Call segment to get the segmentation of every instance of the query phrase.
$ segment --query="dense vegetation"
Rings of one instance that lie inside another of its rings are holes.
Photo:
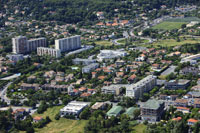
[[[133,1],[129,0],[125,2],[126,1],[118,0],[64,0],[28,0],[30,1],[24,0],[5,0],[0,3],[0,11],[6,12],[6,10],[3,5],[7,4],[9,11],[10,14],[14,13],[17,8],[21,11],[25,11],[25,15],[19,12],[16,16],[27,18],[31,18],[39,20],[49,20],[53,21],[55,20],[68,23],[75,23],[80,22],[80,24],[86,24],[84,23],[90,24],[91,20],[92,21],[98,20],[97,19],[95,12],[99,11],[103,11],[106,12],[106,18],[110,18],[116,15],[114,9],[120,9],[117,11],[121,14],[127,15],[131,15],[135,16],[135,14],[131,11],[138,10],[138,8],[134,5],[137,4],[138,6],[143,11],[147,11],[155,8],[159,9],[162,5],[166,5],[169,7],[174,7],[178,4],[191,4],[189,3],[199,4],[199,1],[195,0],[161,0],[139,0]]]

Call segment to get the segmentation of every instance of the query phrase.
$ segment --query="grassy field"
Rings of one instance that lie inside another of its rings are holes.
[[[96,41],[95,43],[98,45],[111,46],[112,44],[112,42],[108,41]]]
[[[160,40],[152,44],[152,45],[156,46],[160,46],[158,45],[166,47],[167,45],[167,47],[174,46],[183,45],[188,43],[191,44],[200,43],[200,39],[185,39],[187,40],[180,39],[180,42],[175,41],[177,40],[171,39],[168,39],[164,40]]]
[[[187,22],[196,21],[200,21],[200,19],[196,17],[187,17],[183,18],[174,18],[166,20],[166,21],[173,22]]]
[[[180,29],[183,23],[184,24],[188,24],[185,22],[171,22],[163,21],[165,22],[161,22],[161,23],[154,26],[153,29],[164,30]]]
[[[42,116],[44,118],[47,116],[49,116],[52,121],[43,128],[39,129],[35,129],[36,132],[39,133],[83,133],[84,131],[84,127],[87,122],[88,121],[82,120],[72,120],[64,118],[60,118],[60,120],[55,120],[54,118],[55,116],[59,111],[62,107],[63,106],[59,106],[51,108],[50,108],[42,114],[37,114],[37,113],[33,115],[33,117],[36,116]]]
[[[135,44],[148,43],[149,41],[144,39],[143,40],[135,41],[132,43]],[[126,42],[126,40],[124,39],[120,39],[122,40],[118,40],[117,42],[123,44],[127,43]]]
[[[142,124],[137,124],[139,125],[134,126],[132,132],[130,133],[144,133],[142,132],[146,129],[146,125]]]
[[[125,44],[126,42],[126,40],[125,39],[121,39],[121,40],[116,41],[121,44]]]

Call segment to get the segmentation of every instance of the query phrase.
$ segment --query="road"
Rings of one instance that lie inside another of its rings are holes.
[[[7,102],[7,104],[10,104],[10,100],[11,101],[7,96],[7,89],[12,83],[13,82],[9,82],[6,86],[5,85],[3,89],[0,93],[0,96],[3,101]]]

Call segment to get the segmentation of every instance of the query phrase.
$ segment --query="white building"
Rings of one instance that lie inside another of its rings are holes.
[[[38,39],[34,39],[28,40],[27,51],[28,52],[36,51],[37,49],[37,47],[47,47],[46,38],[36,38]]]
[[[38,47],[37,50],[37,55],[42,56],[47,55],[52,57],[56,57],[57,58],[61,56],[61,51],[56,49],[49,48],[45,47]]]
[[[93,70],[94,70],[99,67],[99,63],[93,63],[91,64],[86,66],[82,68],[82,73],[89,73]]]
[[[19,37],[12,38],[12,49],[14,54],[25,54],[27,51],[27,38],[24,36],[17,36]]]
[[[148,76],[134,84],[132,84],[126,87],[126,96],[131,97],[135,97],[137,99],[143,96],[143,93],[148,92],[155,87],[156,83],[156,76],[150,75]]]
[[[71,51],[81,48],[81,37],[80,35],[76,35],[76,36],[66,38],[55,40],[55,49],[60,50],[61,50],[61,52]]]
[[[72,101],[71,102],[66,105],[68,106],[63,107],[65,108],[60,109],[60,114],[61,116],[70,115],[74,115],[76,117],[80,116],[79,115],[83,110],[83,109],[89,105],[90,104],[86,102]]]
[[[109,94],[120,95],[123,87],[124,88],[125,88],[129,85],[117,84],[113,84],[109,86],[104,86],[101,88],[101,92],[105,94]]]
[[[117,50],[102,50],[101,49],[100,54],[97,55],[98,61],[108,60],[116,58],[123,57],[127,55],[127,53],[128,52],[124,51],[124,49],[121,49]]]
[[[93,63],[96,63],[96,60],[90,59],[86,59],[76,58],[72,60],[73,62],[73,64],[80,65],[89,65]]]
[[[200,54],[195,54],[197,55],[192,55],[188,57],[186,57],[182,59],[181,58],[181,63],[188,62],[190,62],[190,64],[197,64],[197,60],[199,60],[200,58]]]

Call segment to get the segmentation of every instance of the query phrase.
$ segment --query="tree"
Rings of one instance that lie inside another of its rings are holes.
[[[91,114],[89,108],[87,106],[81,113],[79,117],[82,119],[88,119],[89,118]]]
[[[136,111],[135,109],[133,113],[134,119],[137,119],[140,114],[140,109],[136,109]]]

